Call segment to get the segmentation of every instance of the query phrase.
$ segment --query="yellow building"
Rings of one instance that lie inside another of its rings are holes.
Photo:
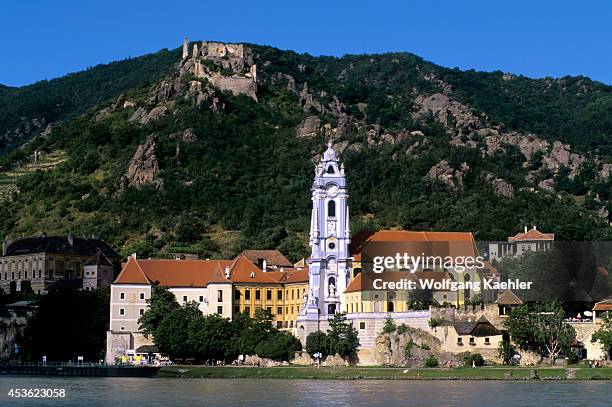
[[[345,292],[345,307],[343,311],[348,313],[359,312],[401,312],[408,311],[408,290],[375,290],[367,291],[363,289],[361,274],[364,264],[362,264],[362,251],[367,244],[372,242],[396,245],[399,248],[419,248],[420,253],[409,253],[413,255],[445,257],[450,256],[454,258],[462,257],[471,257],[475,259],[479,254],[472,234],[468,232],[420,232],[383,230],[378,232],[357,234],[353,239],[351,251],[353,256],[351,280]],[[433,290],[433,298],[441,305],[445,303],[456,306],[462,306],[477,295],[482,295],[483,272],[488,270],[474,267],[459,271],[452,268],[431,267],[433,268],[419,267],[415,273],[393,270],[401,273],[402,277],[410,280],[431,279],[438,281],[448,279],[458,283],[470,282],[472,286],[477,285],[481,286],[481,292],[470,288],[456,291],[446,290]]]
[[[264,271],[256,266],[244,256],[238,256],[229,269],[229,278],[233,285],[233,314],[244,313],[254,316],[256,308],[266,309],[274,315],[274,322],[278,328],[291,329],[295,328],[295,322],[303,302],[303,297],[307,290],[308,284],[308,270],[304,268],[281,268]]]

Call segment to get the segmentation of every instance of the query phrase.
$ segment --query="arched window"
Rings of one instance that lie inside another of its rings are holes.
[[[336,305],[334,304],[329,304],[328,307],[328,314],[331,315],[335,314],[336,312]]]
[[[332,165],[329,165],[327,171],[328,174],[334,174],[335,170],[334,172],[334,169]]]
[[[387,312],[394,312],[394,304],[392,300],[389,300],[387,304]]]
[[[336,208],[335,201],[332,200],[328,202],[328,217],[334,217],[336,216],[335,211]]]

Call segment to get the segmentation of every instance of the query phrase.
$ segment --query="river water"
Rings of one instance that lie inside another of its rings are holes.
[[[607,381],[575,382],[446,381],[380,380],[296,380],[250,379],[100,378],[65,378],[22,376],[0,376],[0,406],[131,406],[135,407],[156,406],[290,406],[294,407],[343,406],[359,407],[388,406],[597,406],[612,406],[612,383]],[[53,399],[22,399],[8,397],[10,388],[48,388],[65,389],[66,397]]]

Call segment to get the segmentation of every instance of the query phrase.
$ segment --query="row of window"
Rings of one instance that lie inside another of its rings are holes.
[[[299,299],[300,293],[300,289],[292,289],[291,291],[287,289],[284,297],[288,300],[290,296],[292,300]],[[251,289],[244,289],[244,300],[251,300]],[[273,289],[266,289],[266,300],[272,300],[273,296]],[[261,294],[262,294],[260,289],[255,289],[255,300],[261,300]],[[241,294],[240,290],[234,290],[234,300],[240,300]],[[283,289],[277,291],[277,300],[283,300]],[[302,289],[302,296],[305,292],[305,289]]]
[[[27,271],[23,272],[23,276],[22,278],[22,273],[21,271],[17,272],[8,272],[0,273],[0,280],[12,280],[19,279],[38,278],[42,278],[42,270],[37,270],[39,271],[33,271],[30,273]]]
[[[124,308],[119,308],[119,315],[121,316],[125,316],[126,314],[126,309]],[[223,306],[218,306],[217,309],[217,314],[223,314]],[[139,316],[141,316],[145,313],[146,309],[144,308],[139,308]]]
[[[473,345],[472,346],[476,345],[474,337],[470,337],[469,340],[469,345]],[[462,337],[458,337],[457,341],[457,345],[463,345],[463,339]],[[490,341],[489,337],[485,337],[484,344],[486,345],[490,345]]]

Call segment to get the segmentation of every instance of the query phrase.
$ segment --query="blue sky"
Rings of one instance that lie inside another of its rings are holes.
[[[56,77],[101,63],[137,56],[163,48],[177,48],[186,34],[193,39],[259,43],[316,55],[342,55],[346,53],[377,53],[391,51],[409,51],[443,66],[491,71],[500,70],[534,77],[576,75],[581,74],[612,85],[612,2],[604,0],[584,1],[478,1],[474,0],[404,1],[333,1],[222,1],[114,1],[21,0],[0,2],[0,84],[18,86]],[[223,10],[222,4],[231,5],[231,9]]]

